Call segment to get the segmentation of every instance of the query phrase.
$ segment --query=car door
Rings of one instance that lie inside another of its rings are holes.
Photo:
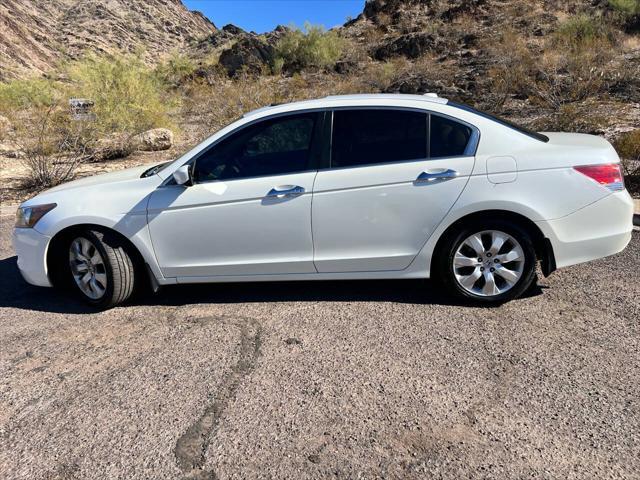
[[[334,110],[333,115],[331,161],[329,169],[319,171],[315,181],[312,210],[312,227],[314,242],[314,262],[318,272],[353,272],[402,270],[409,266],[433,231],[450,209],[463,190],[473,169],[478,133],[474,127],[446,117],[416,110],[367,108]]]
[[[311,232],[311,192],[316,172],[317,152],[324,114],[314,112],[286,115],[260,120],[233,132],[192,161],[193,186],[170,184],[160,187],[151,195],[148,205],[148,223],[154,249],[163,275],[170,277],[200,277],[300,273],[315,273]]]

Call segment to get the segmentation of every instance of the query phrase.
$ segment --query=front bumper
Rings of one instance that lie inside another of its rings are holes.
[[[634,208],[632,199],[626,190],[612,194],[567,216],[558,219],[536,222],[544,234],[551,242],[557,268],[585,262],[613,255],[623,250],[628,244],[631,238],[633,227],[632,221]]]
[[[31,228],[15,228],[13,232],[13,243],[14,249],[18,257],[18,267],[23,278],[29,283],[33,285],[45,287],[51,287],[52,285],[48,277],[46,259],[48,246],[51,238],[42,234]]]

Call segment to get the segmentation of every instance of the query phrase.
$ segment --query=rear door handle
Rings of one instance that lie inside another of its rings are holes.
[[[291,198],[299,196],[305,193],[305,189],[303,187],[299,186],[286,185],[272,188],[265,197],[282,199],[285,198]]]
[[[459,173],[457,171],[449,169],[438,169],[440,170],[425,171],[420,174],[417,178],[415,182],[418,183],[427,183],[440,182],[450,180],[458,177]]]

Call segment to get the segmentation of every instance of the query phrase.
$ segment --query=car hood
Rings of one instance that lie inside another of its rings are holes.
[[[142,165],[144,166],[135,167],[103,174],[97,175],[76,180],[56,186],[43,192],[42,194],[54,193],[77,188],[94,186],[121,182],[140,178],[143,172],[149,169],[153,165]]]
[[[155,189],[163,180],[159,175],[142,178],[141,174],[152,166],[146,165],[80,179],[60,185],[40,193],[36,196],[24,202],[21,206],[27,206],[45,203],[69,203],[74,204],[76,209],[83,208],[91,208],[97,211],[109,210],[113,208],[119,211],[129,211],[131,206],[129,200],[136,202]],[[128,199],[124,203],[120,202],[124,198]]]

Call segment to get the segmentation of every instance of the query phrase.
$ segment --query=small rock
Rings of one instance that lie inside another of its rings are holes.
[[[164,128],[157,128],[146,131],[132,138],[133,149],[141,151],[153,151],[168,150],[173,146],[174,136],[171,130]]]
[[[0,143],[0,155],[9,158],[13,158],[15,159],[24,157],[24,153],[17,146],[10,143]]]
[[[295,338],[287,338],[284,342],[288,345],[301,345],[302,343],[303,342],[299,339]]]
[[[319,455],[315,454],[312,454],[307,457],[310,462],[316,464],[320,463],[320,459]]]
[[[12,129],[12,126],[10,121],[5,117],[0,115],[0,139],[4,138]]]

